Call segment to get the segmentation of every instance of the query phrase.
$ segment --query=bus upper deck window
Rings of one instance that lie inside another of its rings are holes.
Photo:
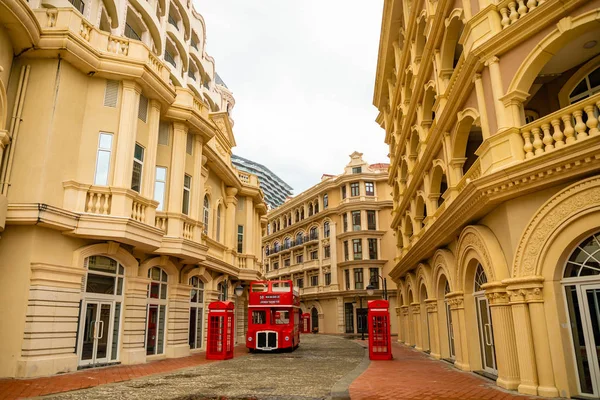
[[[253,283],[251,287],[251,291],[254,292],[265,292],[269,289],[268,288],[267,284],[261,283]]]
[[[291,286],[290,282],[282,281],[274,281],[276,282],[272,282],[272,291],[275,292],[290,292],[291,290]]]

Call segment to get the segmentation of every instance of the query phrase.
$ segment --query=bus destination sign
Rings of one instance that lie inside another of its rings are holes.
[[[260,295],[259,298],[259,302],[261,305],[265,305],[280,304],[280,295],[278,294],[268,294],[266,295]]]

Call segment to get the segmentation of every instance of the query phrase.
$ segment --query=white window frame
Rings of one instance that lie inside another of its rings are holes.
[[[155,173],[155,181],[154,196],[154,200],[159,202],[157,209],[157,211],[163,211],[164,207],[164,201],[166,192],[167,182],[167,175],[168,171],[167,167],[156,166]],[[159,168],[165,171],[164,176],[165,176],[164,180],[159,180],[158,175]],[[163,184],[162,196],[157,196],[157,188],[158,184]]]
[[[110,173],[112,153],[112,147],[114,136],[112,133],[104,132],[100,132],[98,138],[98,146],[96,164],[94,176],[94,185],[103,186],[107,186],[108,184]],[[108,161],[106,177],[106,181],[103,183],[98,181],[98,167],[100,159],[100,153],[108,153]],[[102,138],[103,136],[110,137],[110,145],[109,149],[101,147]]]
[[[131,189],[139,193],[141,193],[142,189],[143,179],[143,166],[144,162],[143,161],[145,152],[145,148],[140,144],[136,142],[134,146],[133,165],[134,169],[136,164],[136,163],[140,165],[139,189],[140,190],[135,190],[133,187],[133,176],[134,170],[133,168],[132,171],[132,185]],[[142,155],[141,160],[137,158],[136,159],[135,151],[138,145],[142,152]]]

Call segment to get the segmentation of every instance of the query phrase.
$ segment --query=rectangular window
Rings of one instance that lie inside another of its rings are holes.
[[[358,166],[360,167],[353,167],[352,169],[352,173],[354,174],[358,174],[362,172],[362,167]]]
[[[324,246],[323,250],[324,254],[324,258],[326,259],[330,258],[330,246],[328,245],[329,246]]]
[[[323,196],[323,208],[326,209],[328,208],[328,196],[329,195],[325,194]]]
[[[354,197],[359,196],[360,194],[359,186],[359,182],[352,182],[354,183],[350,183],[351,192],[351,196]]]
[[[345,303],[344,306],[345,331],[347,333],[354,333],[354,308],[352,303]]]
[[[365,182],[365,194],[368,196],[374,196],[374,183],[372,182]]]
[[[376,230],[376,211],[372,210],[367,210],[367,214],[368,230]]]
[[[193,155],[193,135],[189,133],[187,133],[186,142],[186,153],[189,155]]]
[[[303,288],[303,278],[298,278],[297,281],[297,287],[299,288]]]
[[[348,241],[344,241],[343,243],[344,259],[346,261],[348,261],[349,260],[349,256]]]
[[[362,239],[353,239],[353,259],[356,260],[362,260]]]
[[[369,255],[369,259],[371,260],[375,260],[378,258],[377,249],[377,239],[371,238],[368,239]]]
[[[363,290],[364,288],[363,269],[361,268],[356,268],[354,269],[354,273],[355,289],[358,290]]]
[[[262,310],[258,310],[260,311],[252,311],[252,323],[255,324],[265,324],[266,322],[266,311]]]
[[[239,253],[243,253],[243,242],[244,230],[244,226],[242,225],[238,225],[237,245],[237,252]]]
[[[141,36],[135,31],[133,27],[132,27],[127,23],[126,23],[124,32],[125,36],[131,39],[140,41],[141,40]]]
[[[345,185],[341,187],[342,195],[342,199],[345,199],[346,197],[346,187]]]
[[[191,183],[192,177],[186,174],[184,176],[183,201],[182,206],[182,212],[183,214],[188,215],[189,211],[190,200],[191,188]]]
[[[290,258],[287,258],[283,260],[284,264],[284,267],[289,267],[290,265]]]
[[[310,277],[310,285],[313,286],[318,286],[318,275],[315,275]]]
[[[318,250],[312,250],[310,254],[311,260],[317,260],[318,258]]]
[[[161,121],[159,125],[159,129],[158,144],[168,146],[169,144],[169,123],[164,121]]]
[[[353,231],[360,231],[361,229],[361,211],[352,211],[352,219]]]
[[[327,221],[324,225],[324,237],[326,238],[330,237],[330,225]]]
[[[346,232],[348,231],[348,217],[347,213],[344,213],[343,216],[343,231]]]
[[[272,264],[274,270],[280,269],[279,268],[279,262],[274,262],[273,265]]]
[[[139,193],[140,193],[141,189],[142,177],[143,164],[144,154],[144,148],[136,142],[135,146],[132,175],[131,189]]]
[[[350,277],[350,271],[351,270],[348,269],[344,270],[345,284],[345,286],[346,290],[350,290],[351,286]]]
[[[96,167],[94,181],[94,185],[99,185],[106,186],[108,183],[108,176],[109,174],[113,135],[108,133],[99,133],[99,140]]]
[[[296,256],[296,264],[300,264],[303,263],[303,255],[301,254]]]
[[[377,268],[369,268],[369,282],[373,287],[374,285],[374,289],[379,289],[379,269]]]
[[[154,200],[159,202],[157,209],[159,211],[163,211],[164,207],[164,198],[166,190],[166,184],[167,168],[163,167],[156,167],[156,173],[154,195]]]
[[[140,94],[139,104],[138,111],[138,118],[144,122],[148,121],[147,120],[148,108],[148,98],[143,95]]]
[[[331,273],[325,273],[324,276],[325,286],[329,286],[331,283]]]

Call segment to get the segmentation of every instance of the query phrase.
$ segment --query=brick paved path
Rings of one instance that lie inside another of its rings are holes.
[[[372,361],[367,370],[350,385],[350,396],[352,400],[399,400],[403,399],[434,400],[481,400],[516,399],[523,400],[540,398],[522,396],[498,388],[494,382],[469,372],[463,372],[444,362],[433,360],[422,353],[400,344],[394,343],[393,349],[394,361]]]
[[[0,400],[14,399],[46,395],[93,387],[104,384],[125,381],[140,377],[168,372],[213,362],[205,360],[205,354],[201,353],[188,357],[155,361],[144,364],[134,365],[122,365],[110,367],[91,369],[66,374],[34,379],[0,379]],[[235,356],[237,357],[248,354],[245,345],[238,345],[235,349]]]

